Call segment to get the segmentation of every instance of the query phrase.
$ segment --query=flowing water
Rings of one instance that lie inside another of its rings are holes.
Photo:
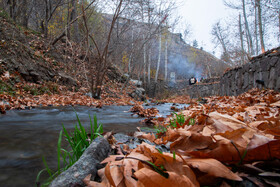
[[[67,130],[73,130],[74,126],[77,122],[74,110],[76,111],[82,123],[88,130],[90,126],[89,121],[89,115],[93,116],[95,113],[97,116],[98,122],[103,124],[104,131],[111,131],[125,133],[136,131],[136,126],[144,127],[144,125],[139,123],[143,118],[140,118],[128,112],[131,106],[105,106],[101,109],[93,108],[83,106],[69,107],[51,107],[37,108],[29,110],[17,110],[9,111],[4,115],[0,115],[0,186],[6,187],[19,186],[35,186],[35,181],[37,173],[44,168],[42,160],[43,154],[46,159],[49,166],[55,168],[57,162],[56,151],[58,136],[63,123]],[[159,110],[160,114],[164,116],[170,114],[170,106],[173,105],[168,103],[156,106]]]

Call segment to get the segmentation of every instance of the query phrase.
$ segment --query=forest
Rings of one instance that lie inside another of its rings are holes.
[[[0,183],[7,187],[20,186],[50,186],[54,187],[93,186],[273,186],[279,186],[280,168],[280,20],[280,2],[272,0],[221,0],[229,14],[215,21],[209,32],[214,48],[211,52],[199,38],[193,37],[194,28],[178,14],[184,5],[185,1],[159,0],[0,0]]]

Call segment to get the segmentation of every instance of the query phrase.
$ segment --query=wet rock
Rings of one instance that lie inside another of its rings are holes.
[[[138,80],[130,79],[130,83],[136,86],[141,87],[142,85],[142,81]]]
[[[117,144],[127,144],[131,150],[137,148],[138,145],[142,144],[142,142],[144,142],[151,145],[156,146],[156,150],[157,149],[163,152],[170,152],[170,146],[171,142],[168,142],[165,146],[164,144],[160,145],[158,145],[149,141],[150,140],[142,139],[141,139],[134,137],[119,133],[118,133],[114,135],[114,136],[117,142]]]
[[[110,150],[110,146],[107,140],[103,138],[96,138],[86,150],[77,162],[67,170],[59,175],[50,185],[50,187],[69,187],[75,185],[84,185],[82,180],[89,174],[92,174],[92,177],[95,177],[97,172],[98,167],[100,162],[107,157]]]
[[[129,95],[136,100],[139,100],[144,101],[146,99],[145,94],[145,89],[143,88],[137,88]]]

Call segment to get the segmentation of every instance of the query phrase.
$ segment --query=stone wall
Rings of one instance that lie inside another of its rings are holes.
[[[195,98],[204,97],[215,95],[220,95],[220,91],[219,87],[220,87],[219,83],[211,83],[209,84],[198,84],[192,85],[187,87],[187,94],[190,95],[191,98]]]
[[[253,88],[266,88],[275,90],[280,92],[280,47],[269,51],[259,56],[255,57],[248,63],[240,67],[234,68],[228,71],[220,78],[220,82],[213,83],[209,84],[199,84],[188,87],[187,92],[190,96],[194,98],[201,97],[205,97],[215,95],[220,95],[235,96],[245,92]]]

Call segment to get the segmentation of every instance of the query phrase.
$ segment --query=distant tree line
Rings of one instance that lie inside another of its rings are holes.
[[[280,1],[272,0],[223,0],[225,5],[231,10],[233,10],[233,17],[220,20],[213,25],[212,29],[213,41],[216,45],[221,47],[222,51],[222,55],[221,57],[224,61],[233,65],[241,65],[247,62],[252,56],[257,55],[272,47],[276,47],[280,45]]]

